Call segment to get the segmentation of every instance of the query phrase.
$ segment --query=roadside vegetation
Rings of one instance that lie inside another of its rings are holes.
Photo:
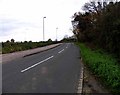
[[[84,62],[87,66],[93,73],[94,74],[100,79],[101,79],[102,85],[103,83],[105,87],[106,86],[113,94],[118,95],[120,94],[120,67],[117,62],[115,58],[99,49],[100,50],[93,50],[87,47],[85,44],[81,43],[77,43],[77,44],[80,48],[81,54]]]
[[[101,0],[100,2],[97,0],[91,0],[91,1],[84,4],[83,9],[84,12],[76,12],[72,17],[73,32],[76,37],[78,43],[80,43],[79,45],[80,47],[82,56],[84,61],[93,73],[99,78],[100,78],[103,83],[113,94],[120,95],[120,9],[120,1],[117,2],[116,0]],[[86,44],[87,46],[87,47],[85,46]]]
[[[87,42],[92,44],[93,45],[103,49],[109,53],[114,55],[118,60],[120,63],[120,1],[115,3],[115,0],[113,0],[114,2],[98,2],[94,0],[95,1],[88,2],[90,3],[85,3],[85,6],[84,4],[83,8],[85,12],[78,12],[73,15],[72,26],[73,24],[73,32],[76,36],[78,41],[81,42]]]
[[[57,41],[52,41],[50,38],[48,41],[44,42],[40,41],[42,42],[33,42],[31,41],[27,42],[29,41],[19,42],[15,42],[14,39],[11,39],[11,41],[7,40],[9,41],[3,42],[2,43],[2,54],[16,52],[17,51],[21,51],[35,48],[42,47],[48,45],[55,44],[59,42]]]

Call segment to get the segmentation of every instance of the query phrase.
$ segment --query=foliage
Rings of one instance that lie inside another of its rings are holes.
[[[71,42],[75,42],[77,40],[73,37],[67,37],[69,38],[64,38],[60,41],[63,42],[68,42],[66,43]]]
[[[16,52],[17,51],[21,51],[29,49],[37,48],[38,47],[42,47],[47,45],[59,43],[51,40],[49,40],[45,42],[31,42],[33,41],[26,42],[28,41],[20,42],[13,42],[16,40],[12,39],[11,38],[11,42],[7,40],[6,42],[2,42],[2,52],[3,54],[8,53]]]
[[[83,57],[83,60],[87,65],[94,73],[95,75],[96,73],[97,77],[99,77],[106,86],[110,89],[113,94],[119,95],[120,93],[120,68],[117,63],[117,62],[112,56],[107,54],[100,50],[96,50],[92,51],[91,49],[87,47],[83,44],[81,43],[77,43],[80,48],[82,57]]]
[[[48,42],[52,42],[52,40],[50,39],[48,39]]]
[[[102,5],[102,2],[89,2],[91,3],[86,3],[83,8],[85,11],[85,13],[75,13],[73,17],[74,20],[72,21],[73,27],[74,28],[73,32],[76,36],[78,40],[79,41],[84,42],[88,42],[98,46],[101,48],[102,48],[108,52],[115,55],[118,59],[119,61],[120,59],[120,10],[119,12],[120,6],[120,2],[115,2],[105,3],[104,1]]]

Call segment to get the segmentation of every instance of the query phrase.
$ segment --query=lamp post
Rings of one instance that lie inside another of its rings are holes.
[[[44,19],[47,17],[43,17],[43,42],[45,40],[44,31]]]
[[[57,34],[58,26],[56,29],[56,42],[57,40]]]

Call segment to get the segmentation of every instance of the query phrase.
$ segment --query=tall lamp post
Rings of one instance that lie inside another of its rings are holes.
[[[47,17],[43,17],[43,42],[45,40],[44,29],[44,19]]]
[[[57,34],[58,26],[56,29],[56,42],[57,40]]]

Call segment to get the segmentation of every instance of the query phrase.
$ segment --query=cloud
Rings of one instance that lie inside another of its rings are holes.
[[[4,36],[8,34],[8,31],[10,31],[16,28],[16,26],[14,24],[14,20],[8,19],[0,19],[0,36]]]
[[[18,40],[22,40],[25,38],[24,33],[26,30],[27,32],[27,38],[33,40],[42,40],[43,24],[43,17],[46,16],[45,23],[45,38],[46,40],[50,38],[53,40],[56,39],[56,27],[58,27],[58,38],[59,40],[63,38],[65,34],[66,35],[72,35],[72,32],[69,31],[69,28],[72,27],[70,17],[76,12],[80,11],[82,5],[80,4],[84,4],[82,3],[88,0],[1,0],[0,7],[0,36],[2,39],[3,40],[8,40],[8,39],[13,37]]]
[[[13,19],[7,19],[3,18],[5,19],[0,19],[0,36],[6,36],[11,34],[14,30],[18,30],[18,29],[32,27],[36,28],[38,27],[32,24],[27,22],[23,22]]]

